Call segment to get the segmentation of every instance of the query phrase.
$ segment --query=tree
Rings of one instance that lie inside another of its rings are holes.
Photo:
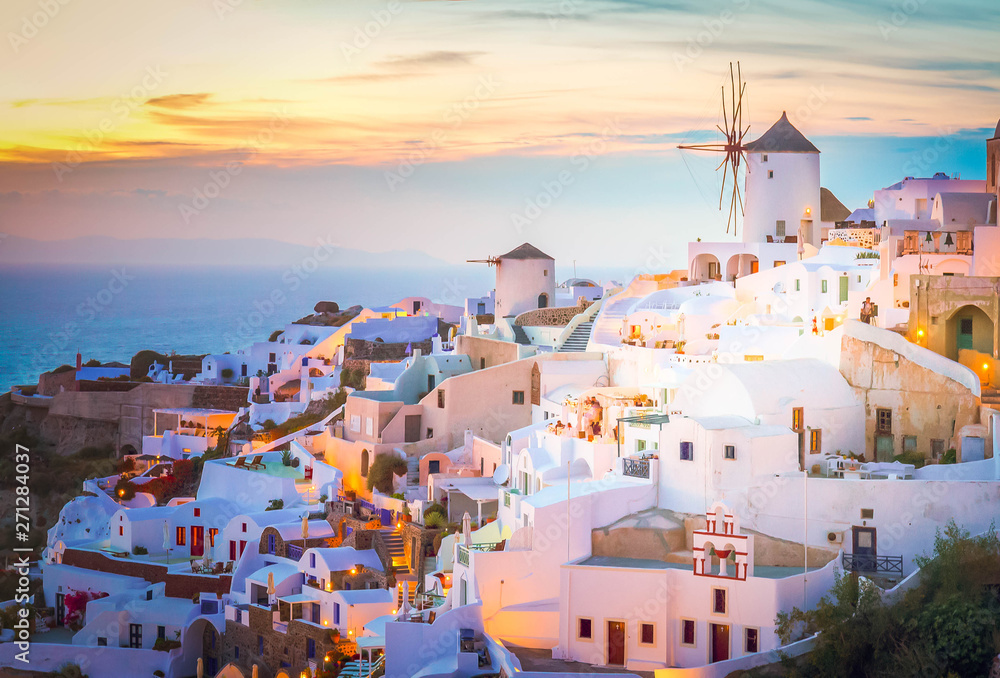
[[[393,487],[393,476],[403,477],[408,471],[406,460],[394,454],[387,453],[376,456],[370,467],[367,479],[367,484],[369,491],[376,490],[384,494],[391,494]]]
[[[975,538],[952,522],[936,537],[933,555],[915,558],[920,569],[919,582],[893,603],[883,598],[883,592],[868,579],[852,575],[841,576],[815,610],[780,613],[776,619],[777,631],[784,644],[806,634],[820,632],[814,650],[799,668],[803,676],[956,676],[962,678],[988,675],[991,661],[1000,650],[1000,604],[995,589],[1000,580],[1000,541],[993,529]]]

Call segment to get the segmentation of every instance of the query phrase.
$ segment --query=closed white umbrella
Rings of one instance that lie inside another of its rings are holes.
[[[167,560],[169,564],[169,557],[171,546],[170,537],[170,533],[169,524],[164,520],[163,527],[163,546],[167,554]]]
[[[467,546],[471,545],[472,541],[471,530],[471,517],[469,513],[465,512],[463,516],[462,522],[463,528],[464,544]]]

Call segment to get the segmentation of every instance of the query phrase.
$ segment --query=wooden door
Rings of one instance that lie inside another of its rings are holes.
[[[142,628],[141,624],[130,624],[129,648],[142,648]]]
[[[621,621],[607,621],[607,665],[625,666],[625,623]]]
[[[191,526],[191,545],[190,550],[191,556],[200,557],[204,555],[204,526]]]
[[[869,527],[863,527],[853,526],[853,551],[855,567],[855,571],[867,571],[872,572],[876,571],[877,541],[876,529]]]
[[[711,662],[727,661],[730,657],[730,626],[722,624],[710,624]]]
[[[229,540],[229,560],[235,561],[238,557],[237,550],[237,544],[235,540]]]
[[[841,304],[847,302],[848,298],[849,284],[849,280],[847,276],[841,276],[839,280],[839,299]]]
[[[959,350],[964,349],[973,349],[973,318],[969,317],[964,317],[959,319],[958,326],[957,347]]]
[[[751,274],[753,274],[758,273],[759,269],[759,262],[757,259],[753,259],[755,260],[752,260],[750,266],[750,270]]]
[[[405,415],[404,420],[404,442],[416,442],[420,440],[421,419],[421,415]]]
[[[877,462],[892,462],[894,455],[894,436],[885,434],[876,434],[876,452],[875,456]]]

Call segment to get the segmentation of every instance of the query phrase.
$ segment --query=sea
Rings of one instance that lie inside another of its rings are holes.
[[[370,307],[392,304],[408,296],[424,296],[438,303],[463,305],[466,297],[485,296],[493,286],[494,273],[489,267],[470,265],[453,267],[379,270],[338,267],[307,271],[290,268],[221,266],[217,267],[6,266],[0,270],[0,393],[15,385],[36,383],[39,374],[65,364],[74,364],[78,350],[84,360],[117,361],[127,364],[139,350],[150,349],[163,353],[194,354],[232,352],[268,338],[272,331],[309,314],[318,301],[336,301],[343,310],[354,305]]]

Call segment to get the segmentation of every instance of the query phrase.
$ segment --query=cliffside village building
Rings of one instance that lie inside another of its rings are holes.
[[[784,116],[747,147],[746,210],[740,242],[690,242],[687,268],[605,283],[576,278],[557,284],[554,258],[528,243],[483,261],[496,270],[496,288],[458,307],[413,296],[384,308],[363,309],[341,325],[295,324],[235,352],[208,356],[189,376],[158,362],[148,368],[154,383],[97,396],[77,387],[14,395],[27,406],[70,415],[86,401],[118,403],[120,451],[137,462],[135,498],[116,496],[117,477],[88,479],[49,531],[31,669],[47,671],[73,661],[93,678],[122,675],[215,676],[385,675],[394,678],[585,674],[593,664],[627,676],[682,667],[687,675],[722,676],[808,650],[808,642],[783,646],[775,631],[777,613],[814,606],[842,573],[862,574],[887,591],[904,584],[949,519],[975,534],[986,530],[1000,510],[1000,398],[998,394],[1000,254],[997,219],[1000,127],[987,143],[987,180],[910,176],[874,193],[871,204],[850,211],[820,184],[820,151]],[[172,464],[226,447],[205,463],[196,495],[160,503],[142,487],[169,472]],[[307,415],[338,390],[344,370],[361,371],[367,384],[306,426],[274,430]],[[387,456],[398,460],[387,492],[370,491],[368,481]],[[246,395],[236,407],[218,406],[223,387]],[[11,667],[14,645],[0,643],[0,664]],[[63,386],[89,378],[82,367]]]

